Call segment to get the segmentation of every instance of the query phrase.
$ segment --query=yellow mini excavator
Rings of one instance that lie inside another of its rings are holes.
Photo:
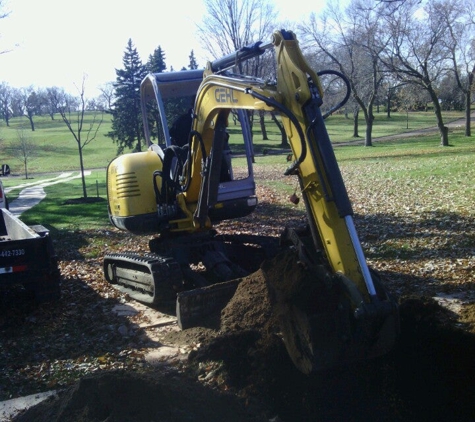
[[[256,43],[218,60],[208,63],[204,70],[149,74],[140,85],[147,151],[121,155],[109,164],[107,172],[108,199],[110,220],[116,227],[140,235],[157,235],[149,242],[150,252],[145,254],[106,254],[104,258],[105,278],[138,300],[156,305],[174,301],[180,327],[184,329],[193,325],[197,317],[228,300],[242,277],[255,269],[236,259],[247,248],[252,248],[251,256],[264,260],[275,255],[280,243],[265,236],[222,235],[212,226],[215,222],[238,218],[252,213],[257,204],[252,165],[254,157],[248,113],[252,111],[268,111],[280,116],[291,148],[290,163],[285,173],[298,179],[307,214],[306,230],[285,229],[281,244],[293,249],[311,274],[319,295],[314,304],[310,299],[301,309],[289,305],[287,318],[283,317],[282,328],[285,345],[295,364],[304,374],[361,359],[373,358],[389,351],[396,341],[398,330],[398,312],[396,303],[386,292],[377,275],[369,269],[354,224],[352,207],[326,130],[322,111],[323,95],[320,78],[327,71],[315,73],[304,58],[294,33],[282,30],[275,32],[269,44]],[[268,50],[275,51],[277,78],[272,82],[232,72],[239,64],[259,56]],[[236,138],[240,139],[245,165],[233,165]],[[349,98],[349,86],[343,75],[339,75],[348,87],[345,99],[331,110],[337,109]],[[228,142],[232,130],[233,146]]]

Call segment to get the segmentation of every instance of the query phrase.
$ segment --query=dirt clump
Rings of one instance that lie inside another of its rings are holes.
[[[460,317],[461,322],[467,326],[468,331],[469,331],[474,334],[475,334],[475,303],[469,303],[464,306],[461,312],[461,319]]]

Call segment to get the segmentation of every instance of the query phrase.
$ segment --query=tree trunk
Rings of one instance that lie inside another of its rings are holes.
[[[436,93],[430,85],[426,85],[434,107],[434,111],[437,119],[437,124],[439,131],[441,139],[441,146],[449,146],[448,135],[448,128],[444,125],[441,108],[438,98]]]
[[[387,118],[390,118],[391,117],[390,113],[391,103],[391,99],[390,90],[388,90],[387,103]]]
[[[359,127],[358,122],[359,114],[359,110],[357,110],[357,111],[353,113],[353,137],[358,138],[359,136]]]
[[[372,133],[373,123],[374,121],[373,108],[372,104],[370,104],[367,111],[364,112],[365,120],[366,124],[365,139],[365,146],[367,147],[371,147],[372,145]]]
[[[83,190],[83,197],[86,198],[87,198],[87,193],[85,179],[84,169],[83,158],[82,149],[80,145],[78,144],[79,155],[80,159],[80,163],[81,175]]]
[[[33,131],[35,131],[34,121],[33,120],[33,116],[28,115],[27,117],[28,117],[30,124],[32,132]]]
[[[371,147],[372,145],[372,136],[373,118],[371,117],[370,116],[366,122],[365,141],[365,146],[367,147]]]
[[[283,148],[287,148],[290,146],[289,145],[286,133],[282,125],[278,120],[276,117],[275,113],[271,112],[271,117],[274,122],[280,131],[281,133],[281,145],[279,145]]]
[[[137,143],[135,149],[134,153],[135,152],[142,152],[142,147],[141,138],[139,134],[138,133],[137,131],[138,136],[137,134]]]
[[[140,123],[139,119],[138,121],[137,119],[135,129],[136,137],[137,141],[136,152],[141,152],[142,150],[142,141],[141,143],[142,137],[142,133]],[[135,108],[137,108],[136,106]]]
[[[465,94],[466,103],[465,108],[465,136],[467,137],[471,137],[471,88],[473,83],[474,75],[473,73],[470,73],[469,78],[468,85],[468,89]]]
[[[444,125],[443,120],[441,109],[441,108],[438,102],[437,101],[435,113],[437,118],[437,122],[440,133],[441,139],[441,146],[449,146],[448,133],[448,128]]]
[[[266,129],[264,118],[264,111],[260,111],[259,114],[259,118],[261,130],[263,138],[263,140],[269,140]]]

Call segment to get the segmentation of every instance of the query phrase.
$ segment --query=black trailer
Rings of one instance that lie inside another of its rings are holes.
[[[41,302],[56,300],[60,298],[60,272],[49,231],[42,225],[28,226],[6,209],[0,207],[0,290],[8,289],[20,285],[26,290],[34,294],[36,301]]]

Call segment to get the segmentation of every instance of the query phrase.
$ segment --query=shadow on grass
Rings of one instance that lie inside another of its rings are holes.
[[[395,258],[410,260],[416,260],[424,258],[463,258],[468,256],[475,247],[475,234],[472,229],[475,224],[475,217],[449,212],[434,211],[404,216],[397,216],[390,214],[358,215],[354,218],[362,242],[364,242],[367,250],[367,256],[374,259]]]

